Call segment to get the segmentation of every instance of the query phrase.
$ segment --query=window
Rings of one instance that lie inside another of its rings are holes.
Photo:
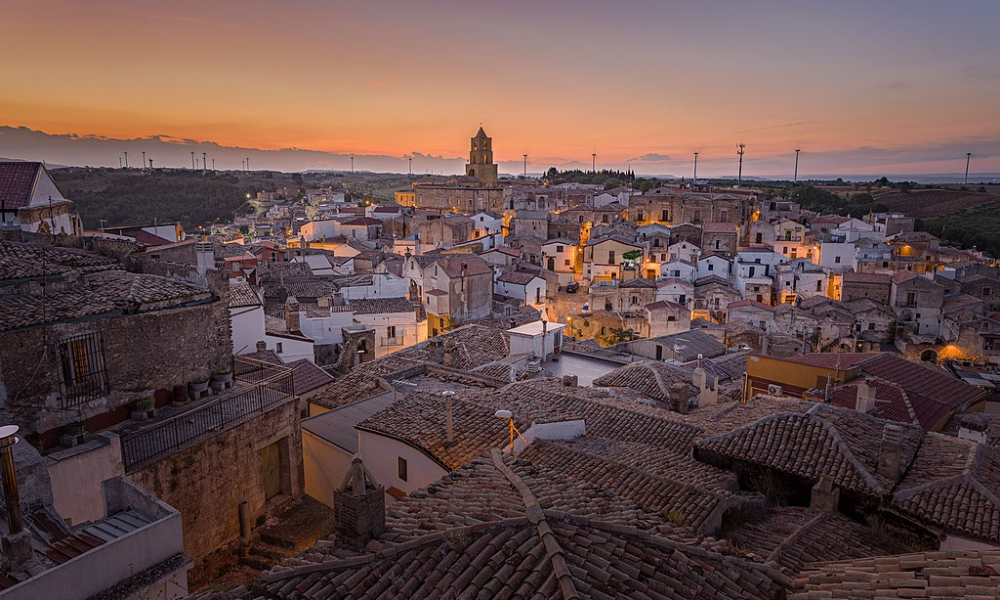
[[[913,292],[908,292],[906,295],[906,305],[909,306],[915,306],[916,302],[916,294]]]
[[[659,238],[655,238],[653,243],[653,247],[659,248],[660,246],[660,240]]]
[[[556,251],[557,253],[561,253],[564,252],[564,246],[560,245],[557,245],[556,247]]]
[[[754,277],[755,275],[756,270],[755,267],[751,266],[749,269],[748,276],[750,277]]]
[[[673,315],[667,317],[667,321],[670,322],[675,322],[676,320],[675,316],[671,316]]]
[[[836,256],[835,259],[835,264],[840,264],[841,262],[841,258],[840,256]]]
[[[278,353],[282,353],[283,351],[283,345],[281,342],[277,342],[276,345],[276,352]]]
[[[535,292],[535,303],[538,304],[540,303],[540,293],[541,289],[540,287],[536,287]]]
[[[630,299],[630,303],[633,305],[637,305],[638,303],[638,296],[636,295],[632,295]]]
[[[639,221],[643,221],[644,219],[644,214],[641,212],[639,212],[637,216],[637,220]]]
[[[71,337],[59,343],[59,352],[62,371],[63,395],[64,406],[75,405],[98,398],[108,393],[108,382],[104,358],[103,342],[99,331]]]
[[[992,292],[991,288],[983,288],[982,294],[984,297],[989,296],[993,293]]]
[[[398,457],[397,468],[397,472],[398,478],[402,481],[407,481],[408,477],[408,467],[406,459],[402,457]]]
[[[875,330],[875,323],[873,322],[868,324],[868,330]]]
[[[714,264],[710,262],[708,264],[708,270],[710,271],[714,271]]]
[[[820,280],[819,279],[816,283],[816,291],[818,292],[822,291],[822,281]]]
[[[606,223],[605,224],[609,222],[608,220],[608,216],[607,215],[603,215],[602,218],[602,223]]]
[[[701,220],[701,210],[695,210],[693,214],[693,222],[698,224]]]
[[[387,329],[386,336],[387,338],[392,339],[396,338],[396,326],[392,325],[388,326],[387,325]]]
[[[682,305],[686,305],[686,295],[684,294],[680,294],[678,298],[678,303]]]
[[[565,259],[564,261],[564,265],[566,266],[570,266],[571,262],[569,259]]]
[[[237,272],[240,270],[240,266],[239,263],[235,262],[234,262],[232,266],[232,270],[233,272]]]
[[[716,239],[715,241],[715,245],[714,247],[716,250],[721,249],[721,240]]]
[[[605,326],[601,326],[601,335],[606,335],[606,328]]]
[[[616,260],[616,255],[615,251],[609,251],[608,254],[608,264],[615,264]]]
[[[669,214],[668,210],[665,209],[661,211],[661,216],[660,220],[663,221],[669,221]]]
[[[729,221],[728,212],[727,210],[722,210],[720,216],[720,222],[721,222],[725,223]]]

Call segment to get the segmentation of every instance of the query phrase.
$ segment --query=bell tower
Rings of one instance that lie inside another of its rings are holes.
[[[469,164],[466,165],[466,175],[478,179],[484,186],[496,186],[498,182],[498,167],[493,160],[492,138],[488,137],[481,126],[475,136],[471,140]]]

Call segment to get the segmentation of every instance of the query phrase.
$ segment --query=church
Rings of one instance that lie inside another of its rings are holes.
[[[498,165],[494,162],[492,137],[491,139],[481,126],[476,135],[471,139],[469,159],[464,177],[455,177],[440,181],[413,184],[416,207],[447,212],[459,212],[470,214],[488,210],[501,211],[504,207],[503,189],[499,187]]]

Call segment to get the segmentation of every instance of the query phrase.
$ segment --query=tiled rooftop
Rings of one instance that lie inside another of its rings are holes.
[[[900,424],[897,432],[886,432],[886,422],[856,411],[817,404],[805,413],[777,413],[729,432],[696,442],[696,456],[713,463],[733,461],[762,466],[815,483],[823,475],[828,475],[839,488],[866,496],[885,497],[891,492],[903,472],[894,477],[878,473],[880,446],[884,435],[891,435],[901,446],[901,465],[908,465],[915,454],[921,437],[921,430],[917,427]]]

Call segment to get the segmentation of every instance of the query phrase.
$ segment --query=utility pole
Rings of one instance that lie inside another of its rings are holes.
[[[745,152],[745,144],[743,143],[738,144],[738,149],[737,153],[739,157],[738,185],[738,187],[741,186],[742,172],[743,156]]]
[[[154,159],[150,158],[148,160],[149,164],[149,168],[151,172],[153,169],[153,165]]]
[[[528,154],[523,154],[523,178],[527,179],[526,178],[526,168]]]
[[[971,159],[972,154],[973,153],[970,152],[966,153],[967,161],[966,165],[964,182],[967,186],[968,182],[968,179],[969,167]]]
[[[697,152],[694,152],[694,165],[693,184],[697,185],[697,164],[699,152],[695,151]]]
[[[120,156],[119,155],[120,169],[123,168],[122,157]]]
[[[793,183],[797,183],[797,172],[799,157],[800,149],[795,149],[795,162],[793,178]]]
[[[596,173],[596,153],[592,153],[592,171],[595,175]]]
[[[412,179],[412,157],[408,157],[408,177]]]
[[[215,164],[215,160],[213,157],[212,162],[213,167],[213,171],[214,173],[216,169]]]
[[[193,171],[196,167],[195,156],[195,152],[193,151],[191,151],[192,165],[192,169]]]
[[[249,157],[246,157],[246,168],[248,175],[251,171],[250,172],[249,162]]]

